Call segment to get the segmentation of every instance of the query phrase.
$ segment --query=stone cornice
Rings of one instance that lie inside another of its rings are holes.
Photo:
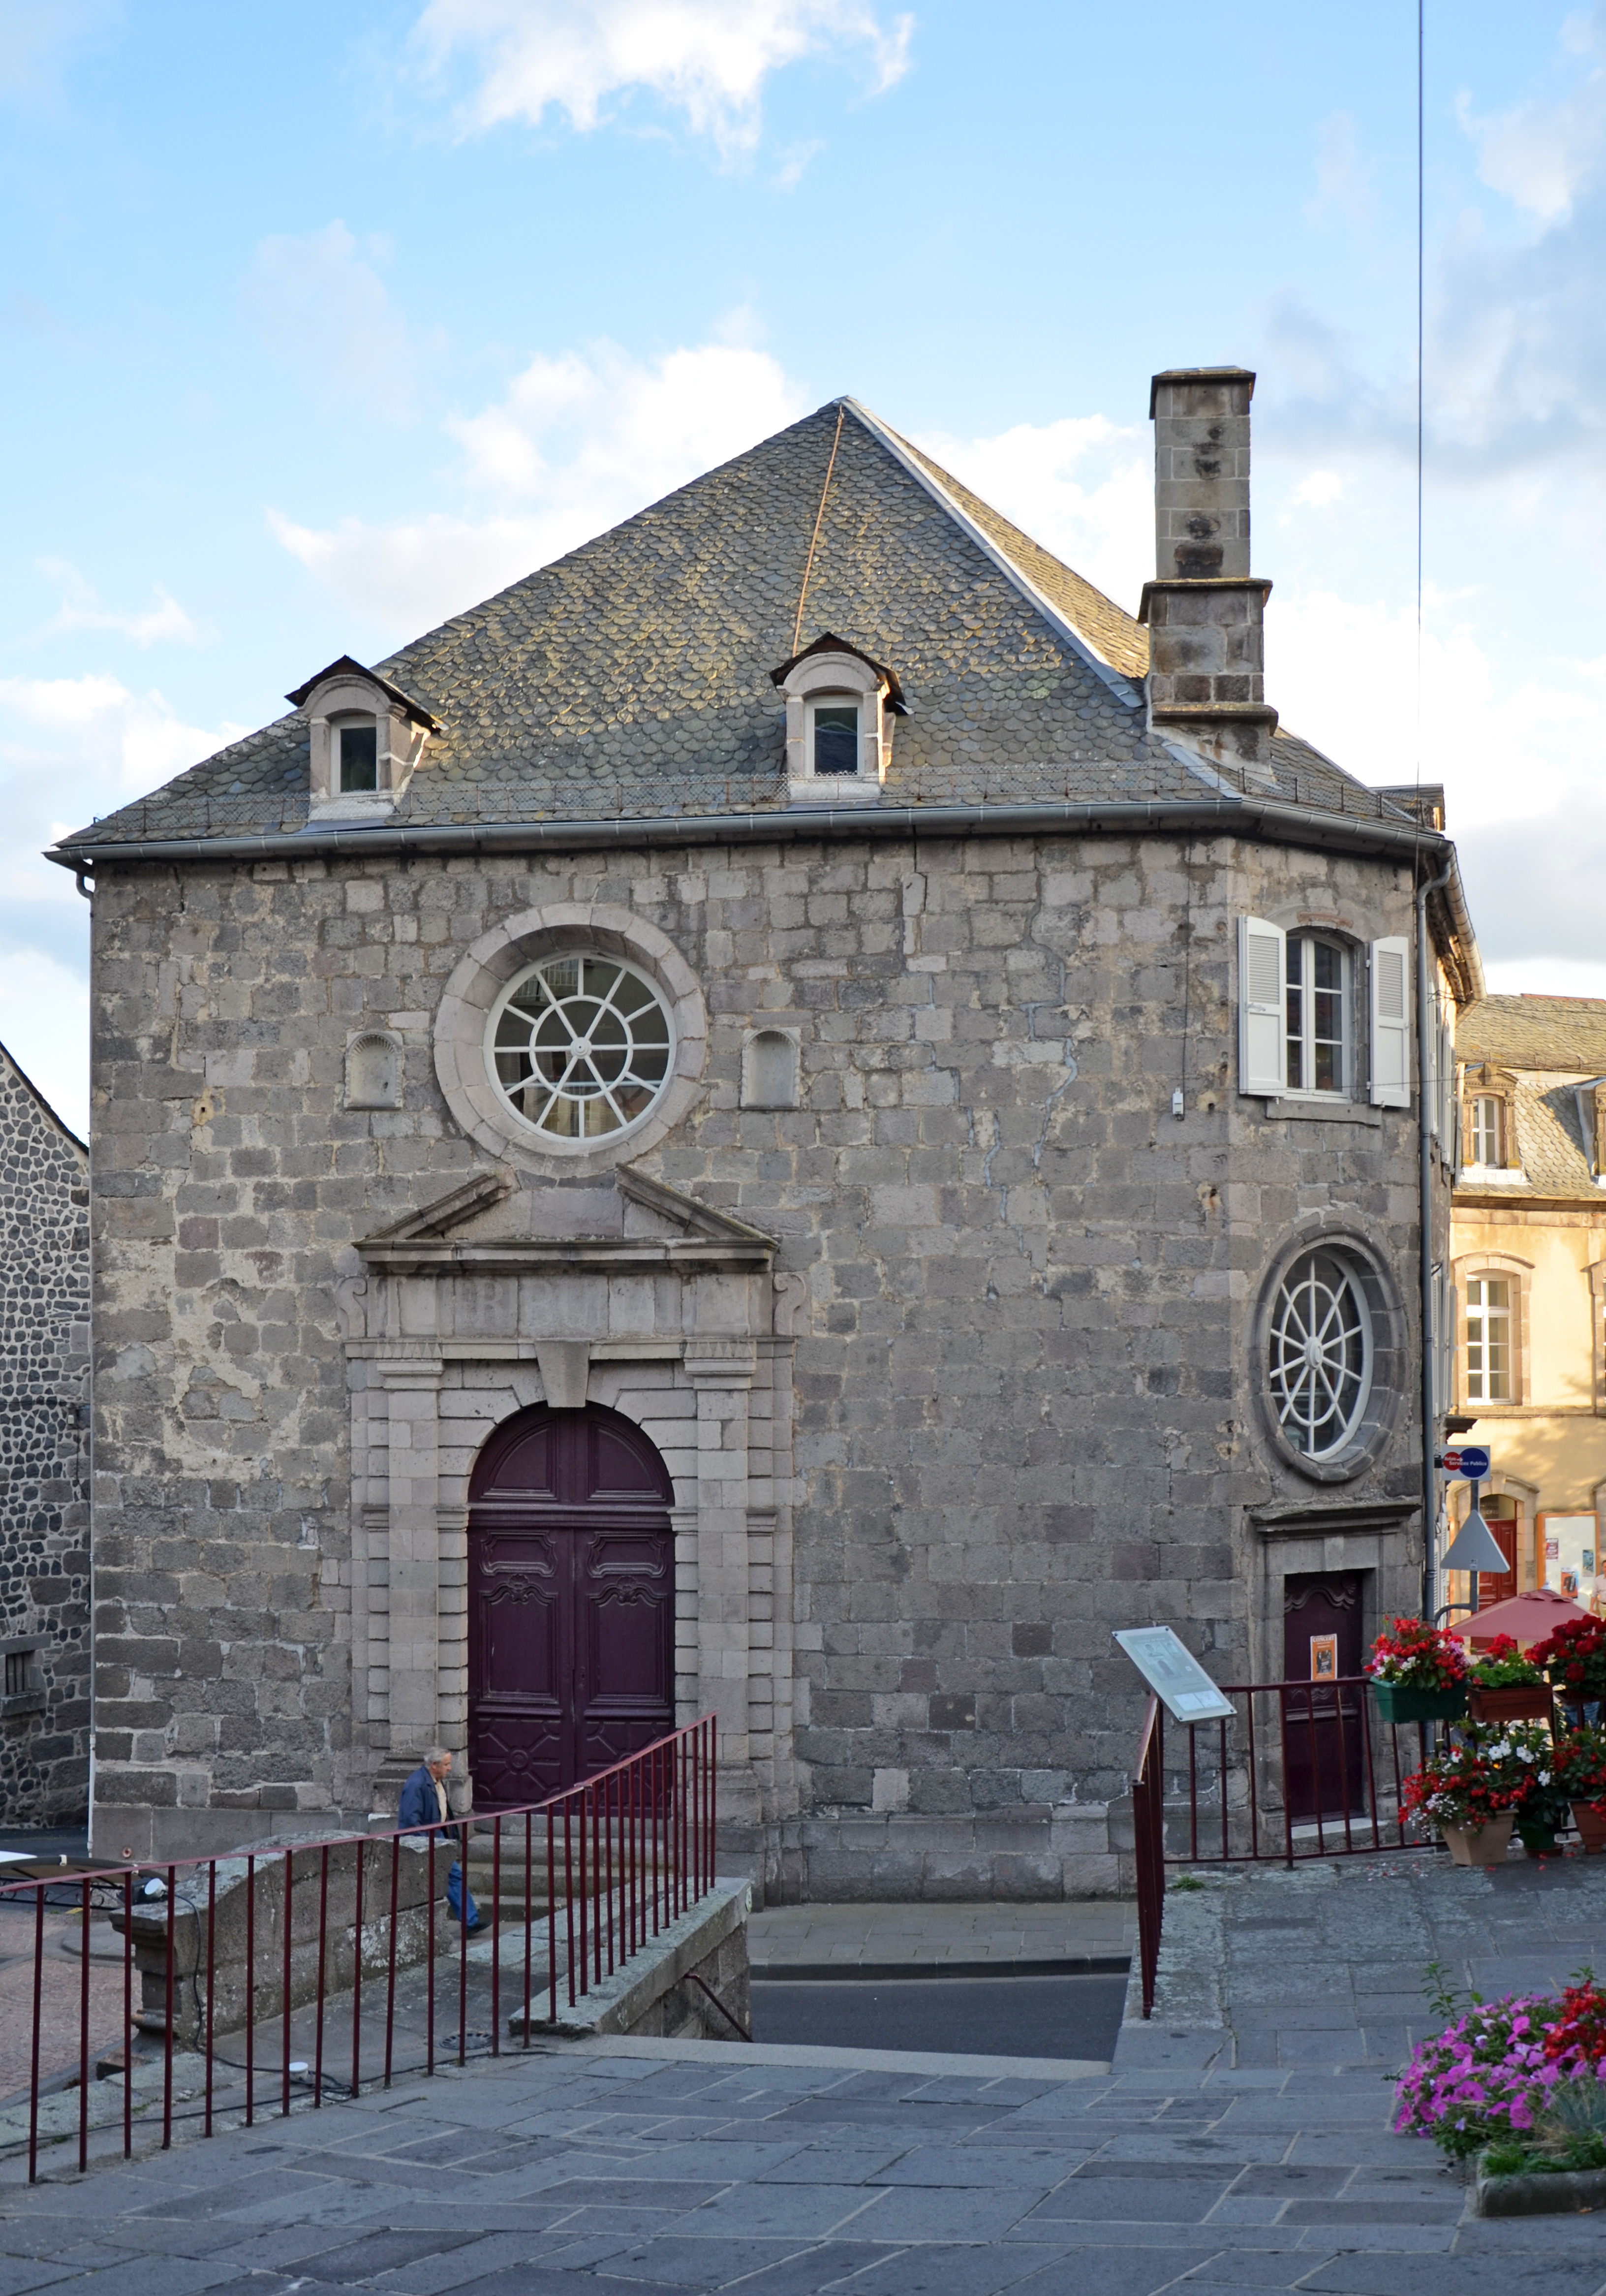
[[[771,1266],[777,1248],[773,1241],[755,1234],[749,1240],[734,1235],[724,1239],[706,1236],[577,1239],[520,1238],[456,1243],[428,1237],[394,1242],[374,1239],[356,1246],[365,1266],[378,1273],[416,1275],[444,1273],[474,1275],[564,1275],[586,1272],[621,1275],[673,1271],[679,1274],[766,1272]]]
[[[1420,1499],[1381,1497],[1335,1503],[1311,1500],[1250,1506],[1247,1511],[1250,1523],[1263,1538],[1283,1537],[1311,1538],[1318,1536],[1396,1529],[1420,1509]]]

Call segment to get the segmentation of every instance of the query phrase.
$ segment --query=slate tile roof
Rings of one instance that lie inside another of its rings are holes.
[[[1606,998],[1526,996],[1488,996],[1463,1010],[1457,1019],[1456,1048],[1459,1059],[1577,1075],[1606,1073]]]
[[[834,630],[897,670],[912,714],[896,720],[886,804],[1190,800],[1235,787],[1146,728],[1140,681],[1147,666],[1147,633],[1123,611],[852,401],[834,401],[372,667],[442,721],[392,821],[398,826],[747,812],[785,808],[784,709],[768,673],[821,631]],[[298,831],[308,817],[309,726],[299,709],[209,757],[149,797],[61,841],[72,846]],[[1274,794],[1333,810],[1393,818],[1396,810],[1307,745],[1281,736],[1274,748]],[[1078,647],[1029,594],[1035,589],[1083,642]],[[1000,567],[963,524],[968,518],[1009,563]]]
[[[1523,1180],[1499,1184],[1501,1199],[1532,1197],[1586,1199],[1599,1206],[1601,1192],[1594,1183],[1575,1089],[1576,1081],[1606,1075],[1606,1000],[1563,996],[1489,996],[1462,1010],[1456,1026],[1456,1059],[1471,1063],[1485,1062],[1518,1072],[1512,1104]]]

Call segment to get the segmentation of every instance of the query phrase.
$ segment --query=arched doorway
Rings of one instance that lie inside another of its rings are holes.
[[[477,1808],[496,1808],[530,1803],[608,1767],[674,1727],[672,1481],[660,1453],[641,1430],[620,1414],[598,1406],[563,1412],[538,1405],[502,1423],[486,1442],[471,1477],[469,1523],[469,1751]]]

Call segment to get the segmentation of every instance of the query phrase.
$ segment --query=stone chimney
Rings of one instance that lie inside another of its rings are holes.
[[[1265,765],[1277,712],[1264,703],[1263,608],[1272,584],[1250,573],[1250,406],[1256,377],[1240,367],[1168,370],[1151,379],[1151,416],[1155,423],[1157,578],[1144,586],[1139,617],[1150,628],[1149,696],[1153,722],[1184,734],[1194,744],[1225,764]]]

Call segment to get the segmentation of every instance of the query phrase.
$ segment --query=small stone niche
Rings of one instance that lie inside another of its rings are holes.
[[[741,1103],[745,1109],[792,1110],[799,1105],[799,1046],[798,1031],[767,1027],[753,1032],[745,1040],[742,1052]]]
[[[400,1039],[388,1031],[370,1030],[353,1037],[347,1047],[345,1106],[351,1110],[399,1109],[402,1105],[403,1054]]]

